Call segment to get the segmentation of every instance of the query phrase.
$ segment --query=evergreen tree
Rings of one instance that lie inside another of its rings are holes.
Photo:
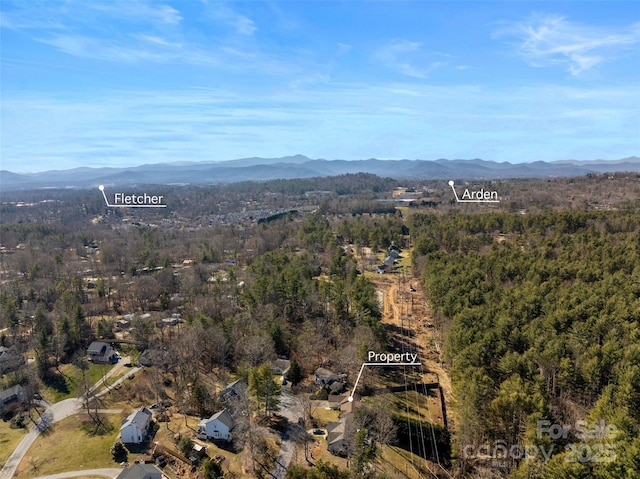
[[[259,404],[264,406],[264,415],[275,412],[279,410],[280,401],[279,396],[281,392],[281,386],[275,379],[269,364],[266,363],[261,366],[251,369],[249,373],[249,387],[255,396]]]
[[[286,378],[289,381],[294,385],[298,384],[303,378],[303,373],[301,368],[298,362],[294,358],[290,364],[289,370],[287,371]]]

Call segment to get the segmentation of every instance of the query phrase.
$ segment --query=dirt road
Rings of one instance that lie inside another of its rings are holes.
[[[422,379],[424,383],[438,382],[443,393],[445,405],[450,404],[452,399],[452,391],[449,373],[444,369],[441,363],[442,339],[434,326],[434,319],[425,293],[418,281],[410,277],[397,274],[373,276],[372,281],[382,295],[383,305],[383,317],[382,322],[393,336],[403,334],[402,340],[410,342],[413,349],[418,353],[424,368]],[[452,429],[451,418],[446,416],[446,405],[439,416],[442,425]]]

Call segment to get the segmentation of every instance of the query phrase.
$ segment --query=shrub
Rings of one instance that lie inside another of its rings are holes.
[[[126,448],[122,442],[115,442],[110,451],[113,457],[114,461],[121,463],[122,462],[126,462],[128,456],[128,452]]]

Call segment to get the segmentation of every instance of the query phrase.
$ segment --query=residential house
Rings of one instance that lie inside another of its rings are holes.
[[[12,407],[12,405],[18,405],[22,403],[25,399],[25,393],[23,387],[19,385],[12,386],[13,387],[0,391],[0,412],[4,412]]]
[[[350,393],[346,392],[348,393],[342,394],[332,394],[328,396],[329,407],[334,410],[338,410],[345,414],[353,412],[361,405],[361,398],[359,394],[354,394],[353,401],[349,401]]]
[[[352,401],[345,400],[341,402],[340,406],[340,410],[342,415],[346,415],[355,412],[355,410],[361,406],[361,399],[359,395],[355,394]]]
[[[153,360],[152,358],[153,354],[147,349],[146,348],[140,356],[138,362],[141,366],[149,367],[153,365]]]
[[[333,410],[340,410],[341,404],[344,400],[344,396],[343,395],[335,394],[330,394],[328,397],[329,408]]]
[[[271,369],[274,375],[278,376],[282,376],[286,375],[290,367],[290,360],[281,358],[271,362]]]
[[[389,246],[388,250],[389,252],[394,251],[398,252],[399,253],[401,252],[401,248],[397,245],[395,244],[393,244]]]
[[[329,396],[329,402],[333,409],[339,409],[341,413],[338,421],[327,424],[327,448],[331,454],[343,457],[348,457],[352,449],[352,445],[347,435],[348,430],[353,432],[352,422],[354,417],[353,414],[357,408],[361,406],[361,399],[358,394],[354,394],[352,401],[349,401],[350,394]]]
[[[397,263],[395,259],[394,258],[390,256],[386,256],[383,261],[383,265],[384,265],[388,268],[393,268],[396,263]]]
[[[152,421],[152,412],[145,407],[142,407],[128,416],[123,422],[120,429],[120,434],[122,442],[126,444],[139,444],[145,441],[145,439],[149,431]]]
[[[231,438],[231,431],[234,425],[234,421],[233,418],[227,409],[224,409],[207,419],[203,419],[198,425],[198,436],[211,440],[222,440],[229,441]]]
[[[0,376],[8,372],[14,371],[18,369],[24,364],[24,360],[20,354],[14,349],[11,349],[0,345]]]
[[[323,386],[327,386],[333,394],[337,394],[341,393],[344,389],[344,385],[345,375],[338,375],[327,369],[323,368],[318,368],[315,372],[314,380],[317,385]]]
[[[340,377],[336,374],[329,370],[324,368],[318,368],[315,372],[314,380],[317,385],[327,385],[332,383],[332,382],[340,380]]]
[[[220,392],[219,397],[222,401],[231,400],[235,398],[243,396],[246,392],[248,388],[247,384],[243,381],[239,379],[233,382],[228,385]]]
[[[167,479],[167,476],[164,475],[162,471],[152,464],[144,464],[136,464],[123,470],[115,479]]]
[[[166,318],[163,318],[157,325],[158,327],[175,326],[178,324],[179,319],[174,317],[170,317]]]
[[[339,421],[327,423],[327,448],[331,454],[342,457],[348,457],[351,450],[351,443],[346,437],[347,422],[351,417],[342,417]]]
[[[390,252],[389,250],[388,257],[389,257],[395,260],[401,259],[402,257],[402,256],[399,252],[395,250],[391,250]]]
[[[116,331],[123,331],[128,330],[131,326],[131,321],[127,320],[123,318],[114,322],[114,327]]]
[[[114,349],[108,343],[100,341],[93,341],[90,345],[87,351],[89,361],[99,364],[115,364],[118,360],[118,356]]]

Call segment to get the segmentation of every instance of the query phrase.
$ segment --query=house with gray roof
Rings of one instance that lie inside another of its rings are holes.
[[[229,384],[220,392],[219,397],[221,401],[231,400],[237,397],[242,397],[246,392],[249,386],[243,381],[239,379]]]
[[[88,359],[90,361],[97,364],[115,364],[118,360],[118,356],[117,354],[110,344],[100,341],[93,341],[90,345],[87,351]]]
[[[8,372],[14,371],[20,368],[24,363],[24,359],[15,349],[2,346],[0,346],[0,376]]]
[[[351,450],[351,442],[346,438],[347,422],[350,418],[349,415],[344,415],[339,421],[327,423],[327,448],[331,454],[342,457],[348,457]]]
[[[198,425],[198,433],[199,437],[204,437],[209,440],[222,440],[229,441],[231,438],[231,430],[234,425],[234,420],[230,413],[227,409],[224,409],[207,419],[203,419]]]
[[[127,417],[122,423],[120,430],[121,441],[126,444],[140,444],[146,440],[152,420],[152,412],[144,406],[139,409]]]
[[[0,391],[0,413],[11,406],[13,404],[19,404],[23,402],[25,398],[25,393],[23,387],[19,385],[12,386],[13,387]]]
[[[167,476],[164,475],[162,471],[152,464],[135,464],[134,466],[128,467],[121,472],[115,479],[167,479]]]

